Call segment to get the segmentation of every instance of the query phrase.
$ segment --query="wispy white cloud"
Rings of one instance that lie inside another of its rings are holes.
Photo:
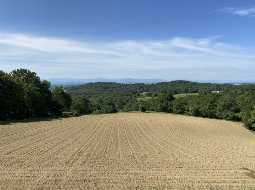
[[[253,16],[251,17],[255,16],[255,7],[245,8],[239,8],[227,7],[222,9],[219,11],[223,12],[239,16]]]
[[[86,53],[95,54],[115,54],[112,52],[108,51],[104,51],[97,48],[92,48],[94,47],[90,44],[82,43],[65,39],[51,38],[42,37],[38,37],[21,34],[0,34],[0,44],[9,46],[13,46],[26,49],[29,50],[36,51],[40,51],[45,53],[72,52]]]
[[[251,47],[245,47],[221,42],[219,37],[213,37],[197,39],[180,37],[176,37],[166,40],[135,40],[101,41],[74,40],[61,38],[43,37],[21,34],[12,34],[0,33],[0,69],[9,71],[18,67],[25,67],[34,70],[40,74],[45,78],[61,78],[65,77],[70,78],[123,78],[127,77],[140,78],[160,78],[172,80],[177,79],[202,80],[245,80],[255,80],[253,73],[251,71],[255,69],[254,61],[255,59],[255,48]]]

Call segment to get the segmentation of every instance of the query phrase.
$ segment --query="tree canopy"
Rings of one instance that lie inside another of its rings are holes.
[[[39,117],[58,116],[62,116],[64,112],[73,112],[79,114],[102,113],[113,113],[123,111],[140,111],[144,112],[149,111],[173,113],[212,118],[240,121],[244,122],[248,128],[255,130],[255,84],[244,84],[240,85],[226,84],[200,83],[185,81],[175,81],[166,83],[148,84],[129,84],[107,83],[94,83],[66,88],[62,87],[51,88],[50,82],[41,79],[36,73],[25,69],[18,69],[8,73],[0,71],[0,120],[21,119]]]

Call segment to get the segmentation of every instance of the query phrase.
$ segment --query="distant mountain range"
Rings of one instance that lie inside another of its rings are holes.
[[[81,79],[63,78],[51,78],[53,79],[48,79],[54,87],[55,86],[60,85],[67,86],[80,85],[89,83],[102,82],[110,82],[126,84],[133,84],[140,83],[149,84],[153,84],[161,82],[170,82],[170,80],[158,79],[143,79],[129,78],[111,79],[102,78],[90,79]],[[195,82],[208,83],[216,83],[221,84],[225,83],[237,85],[244,84],[254,84],[254,82],[250,81],[227,81],[229,80],[223,81],[218,81],[214,80],[216,81],[197,81]]]
[[[114,79],[97,78],[95,79],[76,79],[60,78],[56,78],[54,79],[49,79],[49,80],[52,84],[53,85],[62,85],[67,86],[78,85],[90,83],[101,82],[111,82],[127,84],[141,83],[150,84],[162,82],[166,82],[168,80],[156,79],[136,79],[132,78]]]

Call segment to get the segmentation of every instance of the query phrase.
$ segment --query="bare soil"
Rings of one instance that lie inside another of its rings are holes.
[[[134,189],[218,189],[255,189],[255,135],[243,127],[241,123],[191,117],[178,115],[158,113],[118,113],[120,114],[94,115],[49,121],[26,123],[18,123],[6,125],[0,125],[0,189],[112,189],[117,190]]]

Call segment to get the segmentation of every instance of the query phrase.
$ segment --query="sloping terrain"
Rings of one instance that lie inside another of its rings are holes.
[[[48,121],[21,123],[0,126],[0,189],[132,189],[255,189],[255,135],[246,129],[239,123],[159,113],[121,113],[105,115],[94,115]]]

